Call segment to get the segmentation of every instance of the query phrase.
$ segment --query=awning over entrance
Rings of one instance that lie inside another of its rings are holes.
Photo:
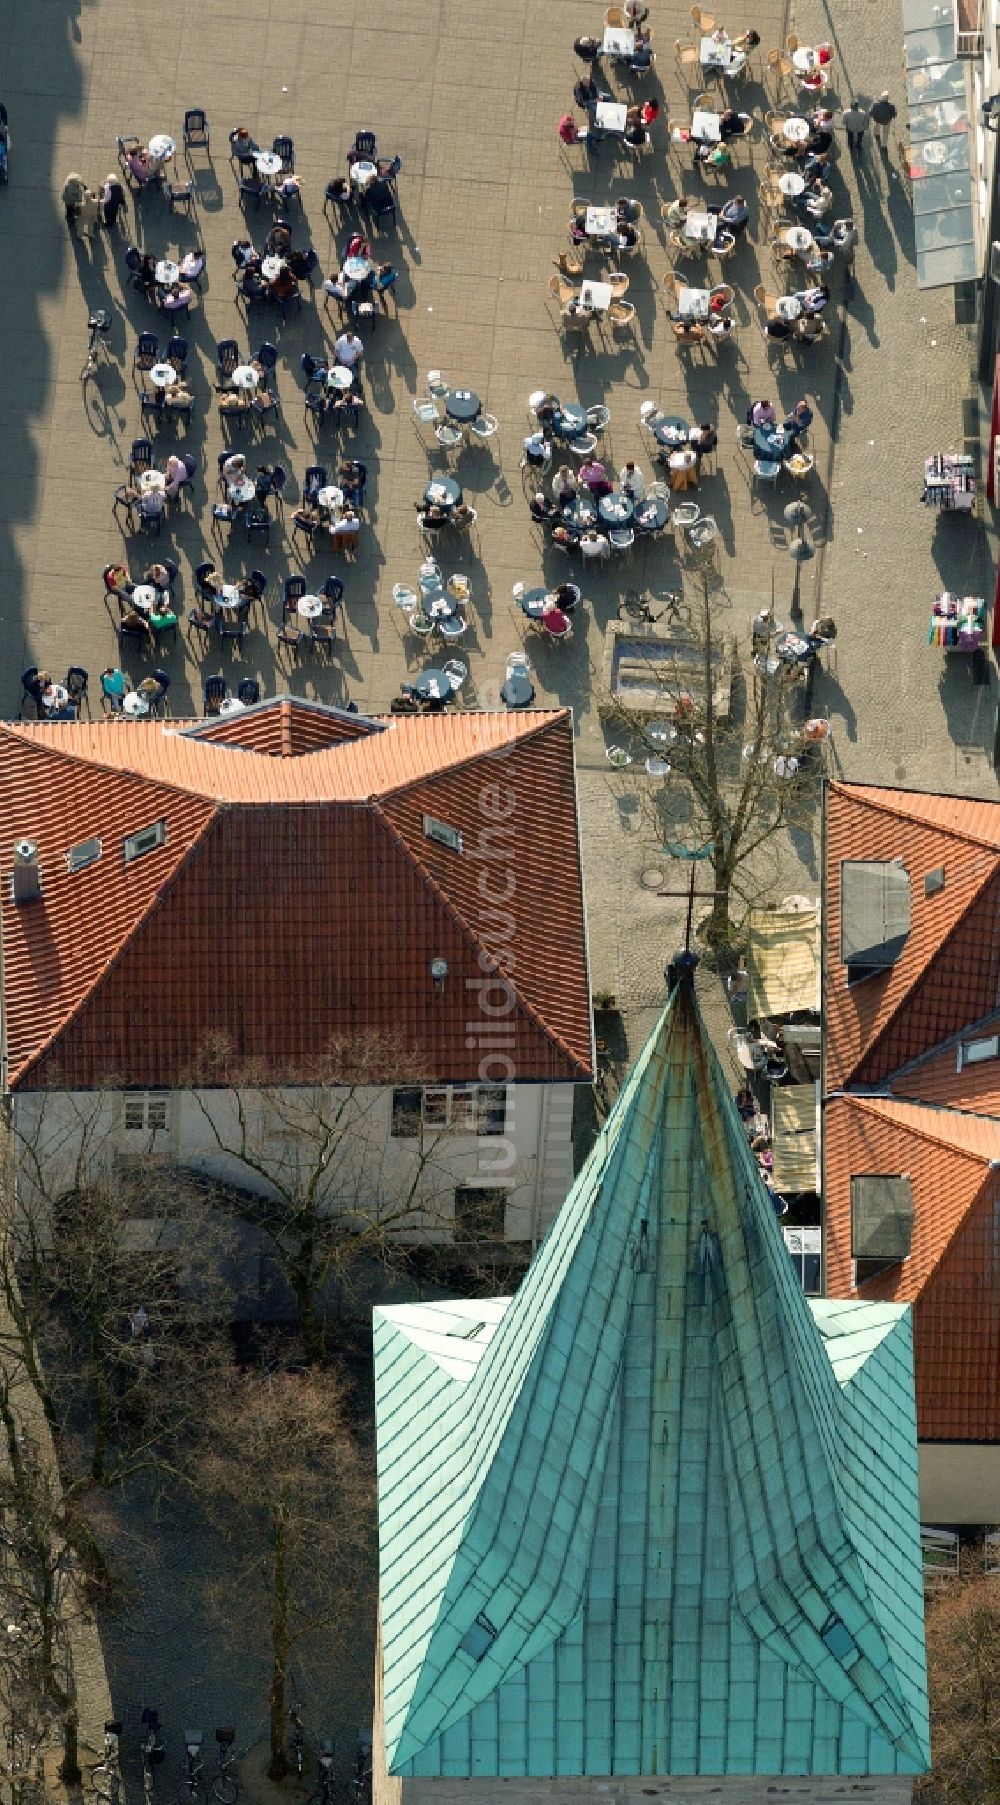
[[[809,1084],[773,1087],[771,1095],[773,1180],[775,1190],[783,1194],[794,1194],[819,1190],[818,1125],[818,1084]]]
[[[747,1005],[749,1018],[776,1018],[800,1011],[820,1011],[820,927],[818,906],[804,909],[754,910],[749,915],[747,965],[748,982]]]
[[[956,56],[953,0],[903,0],[904,54],[909,115],[909,170],[912,186],[918,287],[925,288],[949,285],[975,278],[977,270],[973,209],[972,144],[966,64]]]

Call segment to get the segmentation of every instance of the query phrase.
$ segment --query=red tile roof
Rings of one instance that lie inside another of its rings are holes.
[[[919,1434],[926,1440],[1000,1440],[1000,1247],[993,1227],[1000,1142],[1000,1059],[957,1068],[960,1039],[987,1035],[1000,1029],[1000,804],[834,782],[827,790],[824,955],[824,1083],[823,1174],[825,1286],[829,1295],[910,1301],[913,1305]],[[840,951],[840,874],[843,861],[898,861],[910,875],[910,929],[899,961],[889,970],[849,986]],[[906,1174],[912,1182],[915,1216],[910,1256],[855,1288],[851,1251],[851,1177],[867,1173]],[[940,866],[945,883],[927,896],[923,879]]]
[[[995,931],[1000,899],[1000,805],[833,782],[826,793],[827,867],[824,992],[826,1089],[831,1092],[851,1082],[871,1084],[995,1007],[1000,997],[1000,938]],[[901,959],[891,970],[848,986],[846,969],[840,957],[840,868],[842,861],[898,859],[909,873],[911,884],[911,927]],[[941,865],[945,870],[945,887],[928,898],[924,893],[924,876]]]
[[[505,999],[494,989],[481,1011],[476,986],[506,959],[514,1001],[501,1038],[516,1080],[587,1079],[592,1070],[590,1006],[570,715],[566,712],[403,717],[379,723],[285,699],[209,724],[42,723],[0,725],[0,862],[21,836],[38,841],[43,895],[27,906],[0,899],[8,1072],[11,1089],[83,1089],[111,1081],[156,1088],[182,1083],[206,1047],[224,1045],[231,1069],[252,1066],[262,1083],[305,1076],[335,1040],[385,1035],[415,1056],[426,1079],[504,1081],[500,1070],[481,1074],[481,1031]],[[167,822],[167,843],[125,865],[121,838],[161,819]],[[100,861],[72,875],[64,858],[70,846],[94,834],[104,842]],[[463,835],[460,853],[425,836],[423,814],[433,815]],[[432,959],[445,958],[450,973],[439,989],[428,974]]]
[[[1000,1164],[1000,1122],[980,1116],[889,1099],[840,1096],[827,1101],[824,1114],[824,1239],[827,1294],[913,1303],[919,1435],[924,1439],[1000,1440],[1000,1250],[992,1225],[998,1189],[996,1164]],[[851,1177],[867,1173],[906,1174],[912,1184],[915,1229],[909,1258],[855,1286],[851,1254]]]

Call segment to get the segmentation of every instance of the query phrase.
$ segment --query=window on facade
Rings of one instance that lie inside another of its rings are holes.
[[[506,1091],[504,1087],[460,1085],[456,1086],[435,1086],[422,1091],[416,1088],[397,1088],[393,1094],[393,1135],[399,1138],[416,1137],[422,1130],[482,1136],[502,1136],[506,1129]]]
[[[456,1187],[455,1197],[454,1239],[458,1242],[471,1241],[502,1241],[505,1236],[505,1226],[507,1191],[502,1188],[476,1187]]]
[[[169,1093],[164,1092],[128,1093],[124,1101],[124,1129],[130,1133],[153,1133],[169,1129]]]

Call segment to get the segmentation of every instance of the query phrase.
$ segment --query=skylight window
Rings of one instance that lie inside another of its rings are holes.
[[[70,847],[66,855],[67,871],[74,873],[84,870],[99,861],[102,855],[102,840],[96,836]]]
[[[167,820],[161,820],[123,839],[124,863],[129,863],[164,844],[167,839]]]
[[[423,815],[423,829],[425,836],[461,854],[462,848],[462,836],[459,830],[444,822],[430,815]]]
[[[960,1044],[959,1068],[991,1060],[1000,1056],[1000,1036],[994,1035],[970,1039]]]

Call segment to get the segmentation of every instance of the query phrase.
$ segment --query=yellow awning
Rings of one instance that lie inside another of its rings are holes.
[[[800,1193],[819,1189],[817,1112],[818,1108],[818,1083],[774,1087],[771,1092],[772,1178],[775,1189],[780,1193]]]
[[[773,1018],[804,1010],[820,1011],[820,924],[818,907],[801,910],[754,910],[748,917],[748,1018]]]

